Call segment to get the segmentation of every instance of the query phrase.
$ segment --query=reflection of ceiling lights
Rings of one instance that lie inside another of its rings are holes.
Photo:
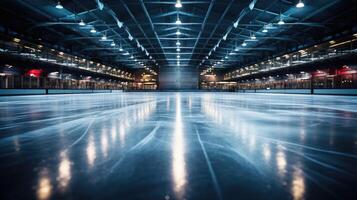
[[[57,5],[56,6],[57,9],[63,9],[63,7],[60,1],[59,1]]]
[[[299,0],[299,1],[296,5],[297,8],[303,8],[305,5],[303,1],[301,0]]]
[[[177,0],[175,6],[177,8],[182,8],[182,4],[180,0]]]

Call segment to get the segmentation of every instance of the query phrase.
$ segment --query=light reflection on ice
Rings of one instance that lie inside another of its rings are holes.
[[[185,154],[185,148],[184,137],[182,120],[181,101],[181,97],[179,93],[176,97],[176,109],[175,124],[172,143],[173,143],[173,148],[172,146],[173,153],[172,158],[173,156],[172,165],[173,169],[172,170],[174,185],[174,190],[178,199],[184,199],[185,185],[187,181],[186,178],[186,166],[184,152]]]
[[[86,152],[87,156],[88,164],[90,167],[93,166],[94,162],[96,158],[96,147],[95,145],[93,136],[91,135],[89,138],[88,146],[87,147]]]
[[[48,169],[45,168],[41,170],[38,184],[37,189],[37,198],[40,200],[46,200],[50,198],[52,193],[52,190],[53,186],[52,186],[50,178]]]
[[[59,188],[61,191],[65,191],[66,190],[68,185],[71,178],[71,162],[68,157],[68,153],[66,152],[61,152],[60,157],[60,161],[58,169],[58,175],[57,180]]]

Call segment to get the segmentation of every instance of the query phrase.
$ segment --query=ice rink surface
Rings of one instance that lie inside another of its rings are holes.
[[[210,93],[124,93],[114,94],[66,95],[4,97],[0,97],[0,169],[1,199],[141,199],[145,200],[194,199],[295,199],[357,199],[357,97],[260,94]]]

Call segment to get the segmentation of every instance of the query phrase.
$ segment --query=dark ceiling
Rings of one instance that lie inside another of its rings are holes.
[[[341,0],[304,0],[305,7],[301,8],[296,7],[297,0],[181,0],[182,8],[175,8],[176,0],[60,0],[63,9],[56,8],[58,1],[48,0],[0,0],[0,25],[23,35],[29,36],[69,50],[75,53],[95,59],[129,68],[156,67],[170,67],[179,65],[183,67],[199,67],[203,69],[214,64],[216,68],[233,68],[274,55],[283,53],[306,44],[314,44],[320,42],[324,37],[336,34],[343,31],[351,31],[357,19],[357,5],[355,1]],[[183,24],[178,25],[174,22],[179,18]],[[180,44],[180,52],[176,51],[178,40]],[[283,25],[277,24],[280,19],[284,21]],[[82,19],[85,25],[79,25]],[[96,29],[96,33],[91,33],[92,29]],[[107,37],[102,41],[103,34]],[[175,34],[179,30],[181,35]],[[110,45],[114,42],[115,46]]]

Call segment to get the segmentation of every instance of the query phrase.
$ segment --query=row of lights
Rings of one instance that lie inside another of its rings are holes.
[[[177,57],[177,66],[180,66],[180,61],[181,55],[180,57],[181,48],[180,50],[181,43],[179,39],[179,37],[182,33],[180,31],[179,26],[182,25],[182,22],[179,17],[179,14],[177,14],[177,19],[175,23],[178,27],[177,32],[176,30],[177,40],[176,45],[177,49],[176,47],[177,54],[176,59]],[[182,4],[180,0],[177,0],[175,6],[177,9],[182,8]]]
[[[205,57],[200,64],[201,66],[204,62],[206,58],[208,61],[208,57],[212,54],[212,51],[214,51],[219,47],[221,40],[220,40],[209,53],[208,56]],[[296,8],[301,8],[305,7],[303,0],[299,0],[297,4],[296,3]],[[283,17],[280,13],[279,21],[276,23],[279,25],[284,25],[285,23],[284,19],[283,21]],[[262,33],[267,33],[269,28],[272,26],[270,25],[264,25],[262,31]],[[256,35],[253,33],[250,34],[250,39],[254,41],[258,40],[257,39]],[[221,62],[224,62],[224,59],[228,59],[230,57],[227,55],[233,55],[234,53],[230,52],[232,53],[227,53],[227,54],[223,59],[222,57]],[[225,41],[227,39],[228,35],[228,33],[226,33],[223,37],[222,39]],[[240,45],[243,47],[245,47],[248,45],[245,40],[244,42]],[[236,45],[234,51],[239,51],[240,48]],[[238,25],[238,23],[237,22],[233,25],[236,29]],[[211,67],[213,68],[218,62]]]
[[[137,44],[137,47],[141,49],[143,52],[144,50],[147,57],[148,55],[151,61],[152,59],[157,66],[159,64],[154,60],[153,59],[145,48],[136,40]],[[65,9],[59,0],[57,4],[55,7],[60,10]],[[101,41],[108,41],[107,35],[105,34],[101,37]],[[85,23],[82,18],[78,24],[80,26],[86,26],[86,23]],[[93,26],[90,31],[90,33],[95,34],[97,33],[97,31]],[[123,23],[118,20],[117,23],[120,29],[121,28],[123,27]],[[130,41],[134,40],[134,39],[129,32],[128,34],[128,38]],[[125,51],[124,50],[120,41],[120,46],[118,50],[121,52]],[[116,44],[113,40],[110,45],[111,47],[115,47],[116,45]],[[131,53],[127,52],[123,55],[130,55],[130,54]],[[131,55],[131,59],[134,59],[134,57],[135,56]],[[139,62],[137,63],[140,64],[144,66],[143,63]],[[180,3],[182,8],[182,4],[178,1],[179,3],[178,5],[179,7]],[[135,59],[135,62],[137,62],[137,59]]]

